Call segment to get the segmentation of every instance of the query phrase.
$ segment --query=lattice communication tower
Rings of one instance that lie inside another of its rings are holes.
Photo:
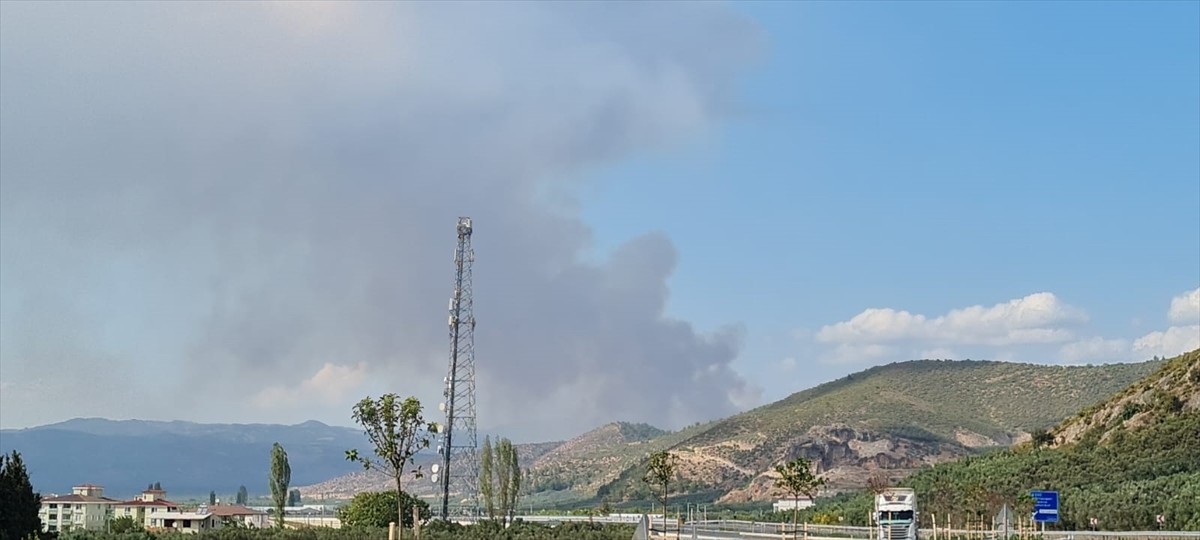
[[[460,217],[457,226],[458,243],[455,253],[455,288],[449,304],[449,325],[451,344],[448,373],[443,394],[446,399],[439,407],[445,412],[445,422],[440,426],[438,450],[441,458],[440,466],[433,467],[431,479],[440,486],[440,508],[435,508],[435,514],[446,521],[458,517],[479,517],[479,464],[477,452],[474,344],[473,334],[476,320],[473,315],[472,276],[474,254],[471,244],[472,222],[470,217]]]

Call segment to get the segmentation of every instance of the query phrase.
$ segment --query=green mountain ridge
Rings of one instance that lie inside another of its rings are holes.
[[[723,419],[671,432],[644,424],[615,421],[563,442],[517,445],[527,472],[525,502],[540,506],[571,506],[649,502],[649,487],[641,480],[648,454],[668,449],[681,458],[679,479],[672,495],[697,501],[734,503],[772,500],[779,497],[769,472],[774,464],[800,455],[815,461],[835,492],[861,488],[872,474],[881,472],[898,479],[920,469],[1025,441],[1033,431],[1048,428],[1086,407],[1099,403],[1163,366],[1162,361],[1094,366],[1053,366],[990,361],[917,360],[878,366],[794,394],[782,400]],[[368,487],[365,475],[339,478],[304,488],[323,493],[351,494]],[[414,482],[413,486],[420,495],[432,487],[427,482]]]
[[[668,448],[681,457],[681,494],[715,494],[722,503],[777,499],[769,473],[773,465],[800,455],[815,461],[837,489],[860,488],[875,470],[898,478],[923,467],[967,456],[985,448],[1004,447],[1027,438],[1032,430],[1047,428],[1083,408],[1103,400],[1156,369],[1162,362],[1092,366],[1051,366],[991,361],[916,360],[874,367],[792,395],[784,399],[710,424]],[[597,490],[596,497],[608,500],[647,500],[649,490],[640,480],[641,462]]]
[[[1109,399],[1085,408],[1048,431],[1052,441],[1049,447],[1031,441],[1006,450],[936,466],[905,479],[900,485],[915,488],[926,519],[936,514],[941,523],[961,524],[964,519],[994,515],[1005,503],[1025,517],[1032,509],[1028,492],[1035,489],[1060,491],[1060,521],[1053,528],[1071,530],[1095,528],[1111,530],[1200,530],[1200,348],[1165,362],[1152,374],[1127,386]],[[844,520],[863,525],[871,504],[870,494],[858,494],[828,501],[804,512],[806,519],[819,522]],[[1156,523],[1160,514],[1165,523]]]

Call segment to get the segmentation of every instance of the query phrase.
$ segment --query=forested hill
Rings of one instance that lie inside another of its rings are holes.
[[[1159,528],[1154,516],[1162,514],[1166,521],[1161,527],[1172,530],[1200,530],[1200,349],[1168,360],[1159,370],[1102,403],[1085,410],[1051,430],[1043,446],[1031,442],[1008,450],[935,466],[904,480],[901,485],[916,488],[925,516],[953,517],[961,521],[965,516],[993,515],[1006,503],[1025,516],[1031,511],[1030,489],[1059,490],[1062,522],[1055,527],[1069,529],[1089,529],[1091,518],[1096,517],[1102,530],[1150,530]],[[820,505],[808,512],[808,519],[864,521],[872,502],[867,494]]]
[[[983,448],[1003,447],[1027,438],[1032,431],[1050,427],[1086,407],[1102,401],[1162,366],[1162,361],[1098,366],[1052,366],[989,361],[919,360],[879,366],[798,393],[774,403],[716,422],[669,447],[681,460],[682,488],[690,493],[708,492],[728,503],[777,498],[769,472],[774,465],[797,455],[813,460],[836,488],[862,487],[873,471],[882,469],[897,478],[928,465],[967,456]],[[599,496],[617,500],[648,498],[648,488],[640,480],[641,463],[598,491]]]

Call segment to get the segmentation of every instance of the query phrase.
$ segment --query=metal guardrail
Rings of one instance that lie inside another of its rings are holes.
[[[872,539],[873,527],[797,524],[794,532],[791,523],[732,520],[689,521],[682,526],[684,531],[735,533],[750,537],[762,535],[769,535],[774,537],[791,536],[793,532],[809,539]],[[1107,540],[1119,538],[1149,540],[1200,539],[1200,531],[1086,531],[1026,531],[1024,538],[1040,537],[1044,540]],[[925,539],[940,537],[948,539],[952,537],[984,539],[998,539],[1004,537],[1003,530],[975,530],[938,528],[936,532],[932,529],[920,529],[920,536]],[[1010,531],[1008,537],[1021,538],[1020,534]]]

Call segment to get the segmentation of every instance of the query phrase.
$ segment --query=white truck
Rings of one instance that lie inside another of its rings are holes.
[[[873,535],[876,540],[918,540],[918,517],[915,490],[908,488],[888,488],[876,494],[873,517],[875,522],[875,535]]]

